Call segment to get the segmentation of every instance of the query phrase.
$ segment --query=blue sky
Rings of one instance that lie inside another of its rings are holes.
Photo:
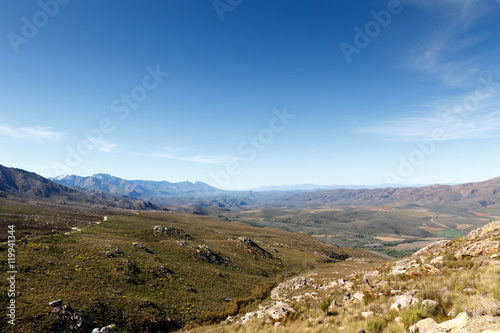
[[[227,189],[244,189],[267,185],[311,183],[320,184],[422,184],[478,181],[500,176],[499,144],[500,112],[500,2],[491,0],[354,1],[303,1],[231,0],[209,1],[44,0],[0,3],[0,164],[25,169],[50,177],[65,174],[88,175],[105,172],[122,178],[179,181],[202,181]]]

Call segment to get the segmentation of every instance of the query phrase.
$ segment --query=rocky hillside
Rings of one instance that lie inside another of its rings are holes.
[[[98,205],[104,207],[143,210],[162,210],[165,208],[147,201],[132,199],[121,196],[87,191],[84,193],[75,189],[56,183],[37,174],[20,169],[4,167],[0,164],[0,198],[5,198],[15,200],[47,201],[64,204],[75,205]]]
[[[210,328],[199,328],[196,332],[340,332],[353,333],[357,332],[376,333],[388,332],[437,333],[453,333],[464,332],[473,333],[500,332],[500,222],[493,222],[481,228],[473,230],[468,236],[452,241],[441,241],[420,250],[410,258],[384,264],[369,270],[361,270],[342,277],[342,268],[337,265],[294,278],[282,283],[272,290],[270,299],[251,312],[227,319],[224,323]],[[354,260],[358,268],[368,267],[366,260]]]

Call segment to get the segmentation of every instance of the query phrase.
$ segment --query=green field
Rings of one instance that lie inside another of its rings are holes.
[[[466,234],[460,231],[452,230],[444,230],[442,231],[441,231],[433,233],[433,234],[446,237],[455,238],[466,236],[464,235]]]

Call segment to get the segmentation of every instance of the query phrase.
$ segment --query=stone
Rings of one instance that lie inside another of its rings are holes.
[[[336,311],[336,309],[338,306],[337,302],[335,300],[331,302],[327,310],[327,313],[332,314],[334,314]]]
[[[153,228],[154,235],[156,236],[163,235],[167,237],[173,237],[187,239],[191,239],[191,236],[184,231],[184,230],[180,228],[176,228],[172,226],[162,226],[158,225]]]
[[[117,328],[115,324],[113,324],[100,328],[94,328],[92,331],[92,333],[115,333],[117,332]]]
[[[348,282],[345,282],[344,287],[343,285],[344,290],[351,291],[354,286],[354,282],[350,281],[346,281]]]
[[[451,242],[447,240],[443,240],[436,242],[429,245],[423,248],[416,252],[412,255],[412,259],[415,260],[419,258],[428,256],[433,255],[437,255],[444,251],[446,248]]]
[[[55,301],[49,302],[49,306],[50,305],[54,307],[58,307],[62,305],[63,303],[64,302],[60,299]]]
[[[281,324],[281,322],[275,322],[274,325],[276,327],[280,326]]]
[[[489,241],[485,240],[485,241],[470,243],[466,243],[469,244],[465,246],[456,251],[454,255],[456,259],[462,259],[465,257],[477,257],[484,254],[491,254],[500,251],[500,241]]]
[[[424,264],[422,267],[423,270],[430,274],[436,274],[440,272],[440,270],[431,265],[427,264]]]
[[[454,319],[441,323],[436,326],[437,332],[450,332],[458,330],[467,326],[468,320],[469,322],[469,317],[466,312],[462,312]]]
[[[106,254],[106,257],[111,258],[111,257],[115,257],[114,253],[112,251],[108,251],[104,254]]]
[[[433,265],[443,265],[445,260],[444,256],[439,256],[435,258],[430,261],[430,264]]]
[[[134,242],[132,245],[144,250],[145,251],[148,253],[153,253],[153,252],[142,244],[138,242]]]
[[[494,260],[488,259],[490,260],[484,260],[482,264],[482,265],[499,266],[500,266],[500,261],[498,260]]]
[[[371,311],[365,311],[367,312],[362,312],[361,314],[361,318],[362,317],[366,319],[374,316],[374,313]]]
[[[263,258],[272,258],[272,255],[268,251],[263,249],[252,240],[246,237],[242,236],[238,238],[238,240],[243,246],[247,251],[255,255],[257,255]]]
[[[358,301],[362,303],[364,302],[365,298],[365,296],[363,292],[359,292],[359,291],[355,293],[352,297],[353,299]]]
[[[394,311],[398,311],[402,309],[406,308],[411,305],[420,303],[419,302],[419,300],[413,296],[416,292],[408,292],[401,295],[397,296],[394,297],[394,303],[391,305],[390,310]]]
[[[401,275],[407,273],[410,269],[417,268],[418,268],[418,266],[415,260],[405,259],[404,259],[397,262],[396,263],[392,270],[390,274],[393,275]]]
[[[428,308],[436,307],[440,304],[436,301],[432,300],[430,300],[427,299],[422,301],[422,306]]]
[[[437,324],[435,320],[431,318],[427,318],[425,319],[420,321],[413,325],[409,327],[409,332],[412,333],[435,333]]]
[[[266,312],[273,320],[278,321],[282,320],[290,315],[290,313],[295,312],[295,309],[294,309],[287,304],[285,303],[279,302],[279,303],[269,308]]]

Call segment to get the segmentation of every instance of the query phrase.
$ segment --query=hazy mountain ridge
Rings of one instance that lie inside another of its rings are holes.
[[[250,190],[260,192],[261,191],[265,192],[270,191],[299,191],[303,192],[310,191],[320,191],[324,190],[345,189],[373,189],[391,187],[399,188],[406,187],[423,187],[428,185],[417,184],[411,185],[401,185],[387,184],[365,185],[340,185],[336,184],[328,185],[306,184],[296,184],[292,185],[275,185],[263,186],[256,188]]]
[[[222,207],[256,205],[297,205],[310,204],[314,205],[333,204],[396,204],[400,205],[409,204],[447,204],[464,203],[472,207],[487,206],[500,202],[500,177],[481,182],[452,185],[438,185],[407,187],[400,187],[396,186],[381,188],[348,188],[299,190],[298,188],[306,185],[276,186],[260,187],[261,191],[229,191],[221,190],[202,182],[185,182],[173,183],[166,181],[128,180],[104,174],[97,174],[89,177],[71,176],[52,178],[55,182],[69,187],[80,188],[107,193],[111,193],[154,202],[161,204],[180,204],[195,203],[200,206],[217,206]],[[312,188],[318,185],[310,184],[305,184]],[[333,187],[341,185],[330,185]]]
[[[284,196],[283,200],[288,203],[295,202],[306,202],[309,204],[326,204],[330,203],[347,204],[380,204],[384,203],[399,204],[421,203],[419,204],[442,203],[451,204],[461,202],[466,202],[478,206],[487,206],[500,202],[500,176],[483,182],[474,182],[457,185],[436,185],[414,188],[397,188],[391,187],[379,189],[339,189],[333,190],[301,193]]]

